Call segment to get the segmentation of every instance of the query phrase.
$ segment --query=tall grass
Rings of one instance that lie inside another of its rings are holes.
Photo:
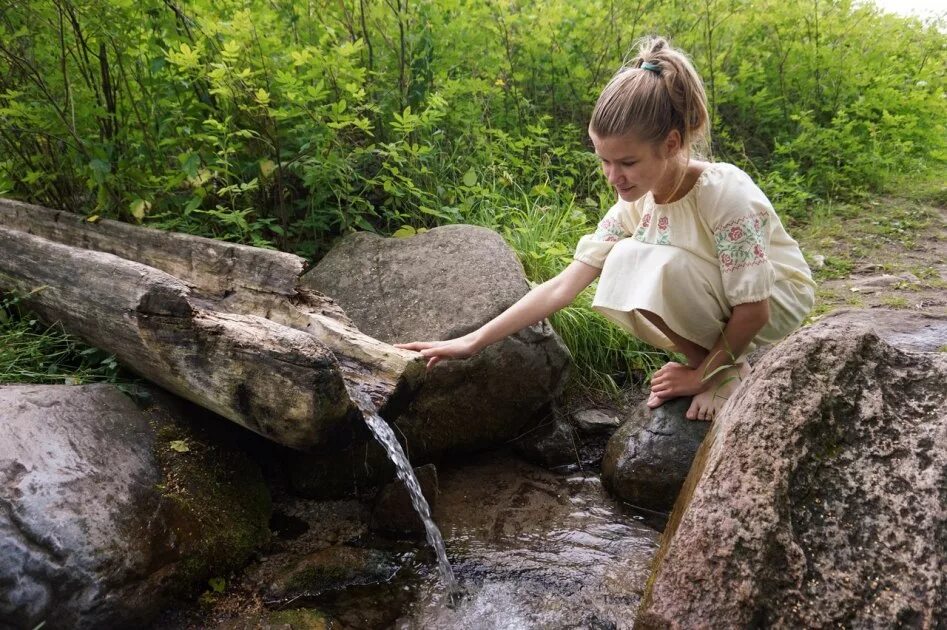
[[[133,377],[121,369],[114,356],[102,350],[88,346],[74,336],[67,333],[60,324],[45,325],[21,305],[22,297],[0,293],[0,383],[61,384],[81,384],[97,382],[121,383],[132,381]]]

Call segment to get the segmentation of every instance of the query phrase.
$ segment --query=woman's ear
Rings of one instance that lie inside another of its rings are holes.
[[[676,156],[678,152],[682,150],[683,146],[681,136],[677,129],[672,129],[668,134],[662,144],[662,148],[664,152],[664,156],[663,157],[667,159]]]

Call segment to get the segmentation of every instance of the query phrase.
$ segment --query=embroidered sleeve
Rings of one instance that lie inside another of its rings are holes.
[[[717,228],[714,234],[716,249],[722,273],[731,273],[738,270],[766,263],[768,259],[766,251],[766,239],[764,235],[768,227],[768,216],[764,214],[753,216],[744,216],[733,220]]]
[[[775,214],[768,199],[746,174],[732,166],[729,170],[722,170],[720,177],[706,183],[702,192],[707,205],[702,210],[708,217],[726,296],[731,306],[763,300],[771,295],[775,281],[775,271],[769,257],[770,240]]]
[[[604,266],[604,261],[614,244],[629,235],[624,224],[624,215],[625,209],[622,202],[618,202],[610,209],[599,223],[594,233],[583,236],[579,241],[575,250],[574,259],[600,269]]]

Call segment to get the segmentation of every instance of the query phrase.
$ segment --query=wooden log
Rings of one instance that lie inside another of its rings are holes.
[[[303,449],[333,441],[333,434],[339,433],[355,411],[334,354],[314,337],[259,317],[222,313],[200,308],[189,301],[190,289],[177,279],[161,271],[105,253],[79,249],[0,227],[0,250],[3,254],[0,287],[24,293],[32,292],[28,304],[45,321],[61,321],[64,327],[92,344],[114,353],[119,360],[142,376],[233,421],[287,446]]]
[[[104,219],[92,223],[77,214],[0,198],[0,225],[71,246],[108,253],[162,270],[197,289],[202,294],[218,298],[239,291],[251,291],[288,296],[294,295],[298,278],[305,265],[304,259],[291,254],[185,234],[165,231]]]
[[[263,317],[315,336],[334,352],[348,384],[369,395],[374,404],[383,411],[388,404],[403,398],[419,386],[424,377],[424,364],[415,353],[399,349],[360,332],[332,299],[299,285],[299,277],[305,266],[305,260],[292,254],[184,234],[137,226],[107,219],[91,222],[78,215],[7,199],[0,199],[0,225],[75,247],[108,253],[161,270],[189,285],[208,309]]]
[[[0,198],[0,288],[26,294],[41,286],[26,302],[46,321],[61,321],[67,330],[110,352],[131,369],[174,392],[275,441],[302,450],[336,443],[344,425],[359,414],[351,396],[363,401],[365,395],[381,410],[410,396],[424,378],[424,362],[414,353],[400,350],[361,333],[330,298],[298,286],[304,260],[289,254],[103,220],[91,224],[80,216]]]

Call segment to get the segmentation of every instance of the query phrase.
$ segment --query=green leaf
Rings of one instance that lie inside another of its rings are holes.
[[[143,220],[147,212],[151,207],[151,203],[142,199],[136,199],[129,205],[130,212],[137,222],[141,223]]]
[[[478,180],[477,173],[472,166],[463,176],[463,184],[466,186],[471,187],[475,186]]]
[[[181,453],[185,453],[190,451],[186,441],[184,440],[174,440],[169,443],[170,449],[177,452]]]
[[[391,235],[395,238],[407,238],[415,235],[418,232],[411,226],[407,226],[407,225],[400,228]]]
[[[260,172],[263,177],[266,178],[270,176],[276,168],[276,163],[269,159],[262,159],[259,163]]]
[[[226,587],[226,579],[220,577],[209,578],[208,583],[212,591],[216,593],[223,593]]]

